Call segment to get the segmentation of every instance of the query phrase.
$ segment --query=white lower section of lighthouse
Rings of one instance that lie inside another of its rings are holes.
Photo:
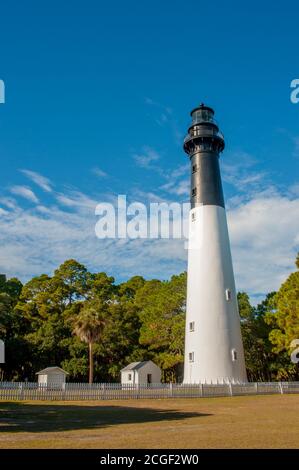
[[[184,383],[235,383],[247,381],[236,293],[225,208],[215,205],[200,205],[190,210],[189,231],[188,262],[187,302],[185,346]]]

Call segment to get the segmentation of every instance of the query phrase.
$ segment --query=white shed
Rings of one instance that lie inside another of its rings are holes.
[[[62,388],[62,386],[66,381],[66,377],[69,373],[58,367],[54,366],[56,367],[49,367],[42,370],[36,373],[38,376],[38,384],[43,385],[52,386],[56,388]]]
[[[161,382],[161,370],[156,364],[151,361],[142,361],[138,362],[133,362],[121,370],[121,383],[124,384],[138,385],[143,384],[157,384]]]

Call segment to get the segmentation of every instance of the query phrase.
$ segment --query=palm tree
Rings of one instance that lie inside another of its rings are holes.
[[[101,308],[99,304],[95,302],[90,301],[85,303],[79,314],[73,319],[73,333],[78,336],[80,340],[88,344],[89,352],[89,384],[93,383],[94,362],[93,359],[93,347],[94,343],[98,341],[101,337],[106,321],[105,317],[101,312]]]

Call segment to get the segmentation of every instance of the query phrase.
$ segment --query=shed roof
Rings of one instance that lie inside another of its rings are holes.
[[[151,361],[140,361],[138,362],[133,362],[128,365],[122,369],[120,370],[122,371],[137,370],[141,368],[150,363],[154,365],[155,367],[159,367]]]
[[[54,367],[48,367],[44,369],[37,372],[36,373],[37,375],[41,374],[45,375],[55,371],[59,371],[64,373],[68,375],[69,373],[61,368],[57,366],[52,366]]]

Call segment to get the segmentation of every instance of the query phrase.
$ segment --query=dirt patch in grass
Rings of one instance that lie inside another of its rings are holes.
[[[129,400],[96,402],[0,402],[0,448],[7,448],[299,448],[299,395],[273,395],[271,396],[237,397],[194,399]]]

